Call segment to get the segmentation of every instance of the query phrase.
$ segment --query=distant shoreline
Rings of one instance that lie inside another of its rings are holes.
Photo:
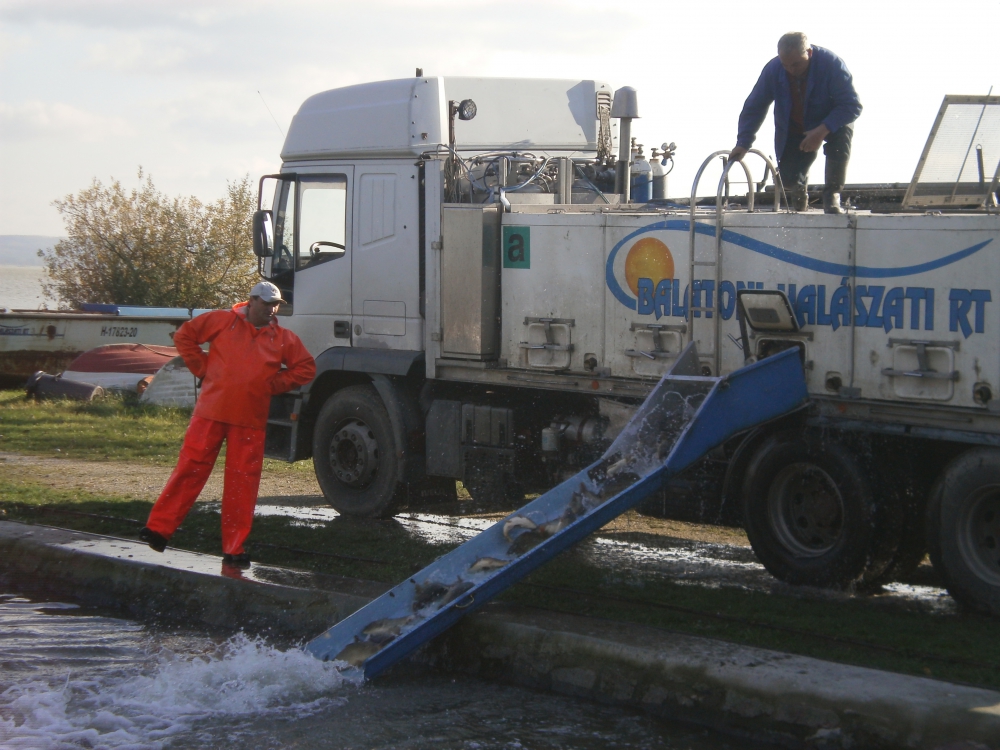
[[[0,266],[17,267],[43,267],[43,259],[37,256],[37,250],[51,248],[65,237],[60,237],[37,235],[0,235]]]

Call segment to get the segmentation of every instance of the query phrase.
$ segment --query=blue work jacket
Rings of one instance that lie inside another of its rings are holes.
[[[844,62],[830,50],[813,45],[813,52],[807,74],[807,83],[804,107],[804,128],[806,132],[824,123],[831,133],[858,119],[863,107],[853,85],[852,76]],[[788,135],[792,105],[789,79],[779,58],[775,57],[765,65],[757,82],[745,103],[739,119],[738,146],[750,149],[772,103],[774,103],[775,140],[775,157],[781,158]]]

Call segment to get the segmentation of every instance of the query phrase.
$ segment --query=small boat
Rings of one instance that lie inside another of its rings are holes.
[[[96,347],[85,352],[72,361],[62,374],[62,379],[102,386],[105,390],[117,390],[135,392],[138,384],[156,373],[167,363],[179,354],[173,346],[163,346],[134,343],[135,344],[112,344]]]
[[[193,408],[196,402],[198,382],[196,377],[189,370],[181,357],[177,356],[166,363],[156,374],[143,391],[139,402],[162,406],[188,408]]]
[[[21,384],[36,371],[57,372],[69,369],[73,360],[94,347],[114,343],[171,346],[173,333],[184,322],[208,310],[179,308],[155,308],[94,304],[83,304],[80,309],[68,311],[44,311],[10,310],[0,307],[0,388]]]

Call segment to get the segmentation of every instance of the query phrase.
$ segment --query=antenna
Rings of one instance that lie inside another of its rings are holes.
[[[268,106],[264,98],[259,90],[257,90],[258,95],[260,96],[261,100],[265,107],[275,124],[281,134],[283,138],[286,137],[281,127]]]

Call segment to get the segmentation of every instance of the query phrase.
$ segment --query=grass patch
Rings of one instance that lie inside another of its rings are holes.
[[[1000,643],[994,638],[996,620],[972,614],[932,615],[879,606],[866,600],[828,601],[724,588],[683,585],[590,564],[584,556],[569,551],[502,595],[504,600],[535,607],[628,622],[891,671],[1000,688]],[[248,545],[256,561],[395,584],[456,546],[423,541],[397,522],[338,518],[323,524],[308,526],[285,516],[258,517]],[[0,514],[1,518],[134,538],[152,506],[148,501],[45,488],[27,478],[14,479],[0,475]],[[198,503],[172,541],[178,548],[220,554],[219,516],[210,504]],[[339,554],[336,558],[310,552]]]
[[[191,414],[191,409],[170,408],[140,403],[133,394],[112,394],[92,402],[81,402],[61,399],[40,401],[25,398],[23,391],[0,391],[0,450],[32,455],[99,461],[135,461],[163,465],[173,465],[176,461]],[[264,471],[312,472],[312,460],[290,463],[265,459]],[[219,460],[225,457],[224,445]]]
[[[190,410],[158,407],[139,403],[135,397],[112,395],[90,402],[59,400],[34,401],[25,397],[22,391],[0,391],[0,451],[14,451],[26,454],[78,458],[88,460],[124,460],[166,464],[175,462],[190,415]]]

